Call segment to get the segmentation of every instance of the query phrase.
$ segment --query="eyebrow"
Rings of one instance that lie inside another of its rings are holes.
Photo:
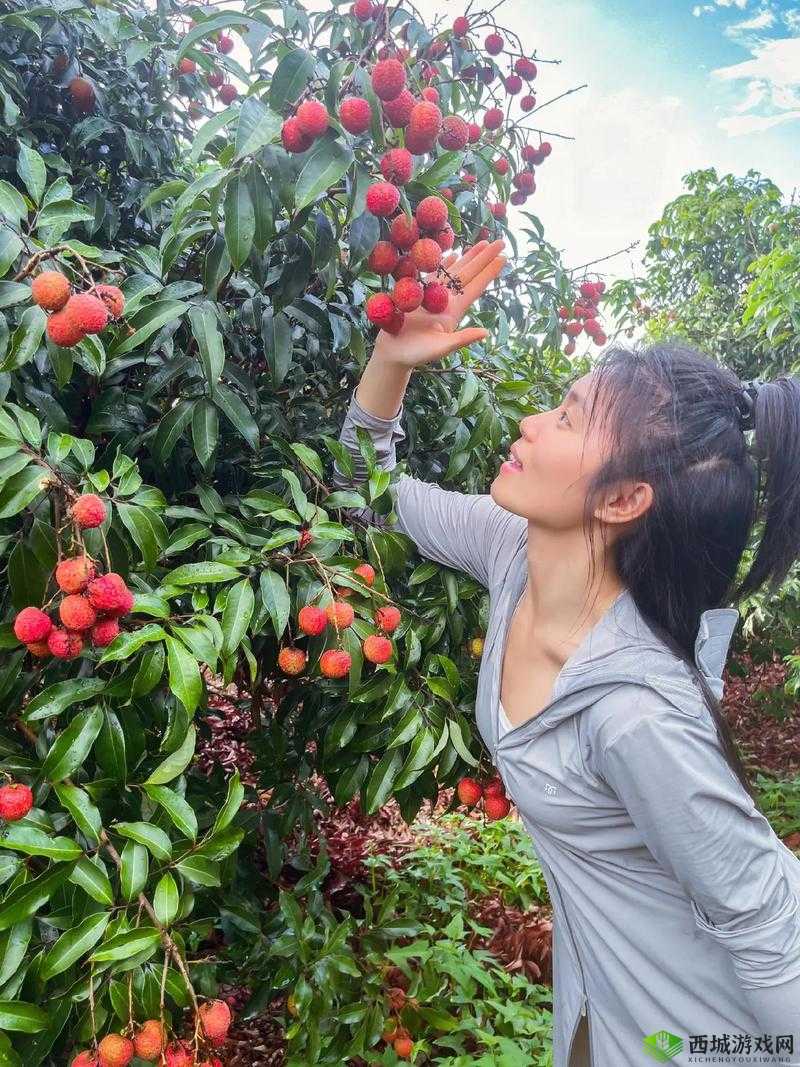
[[[584,406],[584,397],[573,387],[571,387],[566,395],[564,403],[569,403],[570,399],[580,408],[583,410]]]

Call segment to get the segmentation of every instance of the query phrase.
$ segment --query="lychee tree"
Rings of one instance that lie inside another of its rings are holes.
[[[414,472],[472,492],[483,491],[504,437],[522,415],[553,398],[571,370],[569,319],[598,341],[602,281],[565,272],[528,203],[557,134],[541,132],[534,89],[548,65],[487,13],[471,9],[451,23],[428,27],[412,7],[358,0],[348,11],[245,3],[237,14],[169,4],[49,8],[10,0],[0,17],[0,548],[4,569],[0,749],[0,1053],[8,1063],[106,1065],[164,1056],[167,1063],[212,1063],[231,1019],[217,995],[221,943],[268,930],[260,902],[281,901],[268,926],[272,941],[295,924],[300,910],[276,885],[287,858],[305,855],[320,799],[308,782],[315,771],[327,781],[337,805],[358,795],[369,812],[394,795],[408,820],[444,786],[491,772],[472,724],[477,641],[486,623],[486,592],[469,578],[417,558],[407,537],[352,518],[365,503],[387,514],[391,474],[377,470],[368,440],[361,445],[371,474],[366,485],[330,492],[332,463],[354,470],[337,436],[347,401],[377,328],[401,331],[406,313],[443,314],[459,284],[447,269],[455,249],[504,232],[515,260],[474,312],[492,342],[462,350],[411,384],[406,423]],[[311,1062],[342,1062],[318,976],[297,985],[302,1021],[292,1046]],[[354,1057],[379,1040],[382,1019],[356,1003],[342,1024]],[[244,742],[222,752],[211,712],[225,706],[246,723]],[[282,961],[269,975],[277,991],[293,988],[301,963]],[[323,855],[293,892],[315,894],[327,871]],[[516,207],[530,243],[520,251],[507,224],[508,204]],[[352,975],[352,963],[333,955],[331,967]]]

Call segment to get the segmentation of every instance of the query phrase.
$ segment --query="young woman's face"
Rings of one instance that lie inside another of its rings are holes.
[[[520,423],[521,435],[512,445],[512,453],[521,463],[521,468],[511,467],[510,458],[503,463],[490,487],[490,494],[496,502],[507,510],[527,518],[536,525],[553,531],[581,528],[584,503],[590,479],[607,458],[596,424],[587,432],[587,421],[593,383],[591,374],[587,374],[575,382],[563,398],[559,407],[523,418]]]

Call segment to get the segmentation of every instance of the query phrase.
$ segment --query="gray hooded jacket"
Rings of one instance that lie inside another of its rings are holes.
[[[422,556],[471,575],[489,590],[490,612],[476,696],[476,725],[533,841],[553,904],[553,1067],[632,1067],[658,1061],[679,1065],[716,1063],[800,1065],[800,860],[779,839],[725,761],[711,715],[687,667],[650,629],[626,589],[562,666],[548,703],[538,715],[500,735],[499,682],[508,625],[527,584],[527,520],[498,506],[488,494],[461,494],[402,474],[392,490],[398,530],[412,538]],[[354,391],[339,438],[353,456],[356,482],[367,476],[354,431],[358,425],[369,431],[381,468],[394,468],[404,406],[393,419],[378,418],[360,407]],[[703,612],[695,644],[695,661],[717,697],[722,696],[722,673],[739,613],[731,607]],[[353,512],[381,526],[386,520],[367,507]],[[351,483],[335,465],[334,482],[343,488]]]

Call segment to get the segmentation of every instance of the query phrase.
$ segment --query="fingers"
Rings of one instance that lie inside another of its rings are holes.
[[[501,272],[507,261],[506,256],[498,255],[488,262],[470,281],[465,284],[461,298],[467,306],[473,303],[485,290],[488,286]]]
[[[443,333],[435,343],[436,356],[440,357],[451,353],[461,348],[483,340],[489,336],[489,331],[484,328],[472,327],[450,333]]]
[[[461,267],[455,272],[465,285],[478,275],[491,262],[497,257],[504,244],[503,240],[497,240],[483,247],[473,256],[467,260],[465,255]]]
[[[487,245],[487,241],[479,241],[461,254],[455,253],[451,253],[452,259],[451,264],[446,264],[451,273],[457,273],[464,263],[466,263],[476,255]]]

